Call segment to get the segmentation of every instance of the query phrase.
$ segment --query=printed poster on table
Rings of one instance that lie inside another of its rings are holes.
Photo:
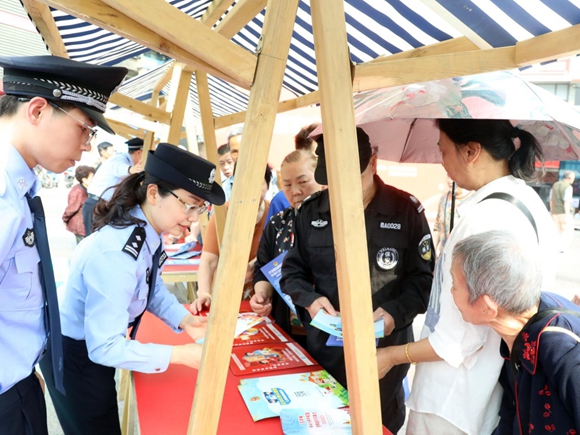
[[[279,343],[292,341],[288,335],[275,323],[268,324],[259,324],[245,331],[234,339],[233,346],[244,346],[261,344],[272,343]]]
[[[348,405],[348,394],[345,388],[338,383],[327,371],[319,371],[246,379],[242,379],[238,388],[254,421],[279,416],[283,409],[342,408]]]
[[[310,409],[282,409],[280,413],[280,418],[284,435],[351,435],[352,431],[350,414],[348,409],[331,409],[314,408]]]
[[[264,275],[282,299],[288,306],[295,315],[297,315],[296,309],[294,305],[290,296],[282,292],[280,285],[280,280],[282,275],[282,271],[281,271],[283,260],[287,252],[284,252],[278,256],[268,263],[262,267],[260,269]]]
[[[316,364],[314,360],[299,346],[292,342],[287,343],[272,343],[264,345],[240,346],[232,348],[230,367],[234,375],[242,375],[294,368],[311,366]]]

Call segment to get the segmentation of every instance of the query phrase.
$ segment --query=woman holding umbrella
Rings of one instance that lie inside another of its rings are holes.
[[[439,147],[444,168],[459,187],[476,192],[463,202],[457,211],[460,218],[448,239],[437,265],[422,340],[402,346],[396,346],[377,350],[380,377],[384,376],[393,366],[401,364],[418,364],[411,394],[407,404],[411,410],[406,433],[419,434],[462,434],[477,435],[490,434],[497,425],[501,396],[498,380],[503,361],[499,353],[500,336],[489,327],[465,323],[452,298],[452,281],[450,273],[453,248],[457,243],[470,235],[496,229],[507,230],[515,235],[538,243],[544,256],[543,289],[547,288],[554,275],[553,260],[555,232],[548,211],[535,191],[524,182],[534,176],[536,160],[543,161],[543,155],[540,145],[532,134],[516,127],[506,120],[440,119],[436,123],[440,131]]]

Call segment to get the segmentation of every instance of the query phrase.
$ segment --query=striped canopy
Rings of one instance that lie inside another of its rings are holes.
[[[477,42],[481,49],[509,46],[526,39],[580,23],[580,0],[437,0],[345,0],[346,25],[352,62],[359,63],[443,41],[464,35]],[[51,11],[70,57],[76,60],[111,65],[148,50],[143,46],[57,10]],[[299,96],[318,89],[309,0],[301,0],[298,10],[284,80],[283,86]],[[210,89],[215,116],[244,110],[248,94],[221,80],[210,78]],[[265,9],[231,39],[252,52],[256,50],[264,21]],[[164,66],[127,83],[120,91],[135,97],[144,97]],[[173,5],[194,18],[200,18],[211,3],[211,0],[167,0]],[[197,100],[192,91],[192,99],[197,107]],[[142,94],[133,91],[141,86]]]

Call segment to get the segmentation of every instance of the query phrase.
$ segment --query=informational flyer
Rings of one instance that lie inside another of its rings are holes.
[[[281,268],[282,266],[283,260],[287,252],[284,252],[271,261],[265,265],[260,269],[265,276],[276,291],[288,306],[295,315],[297,315],[296,309],[294,305],[290,296],[282,292],[280,285],[280,281],[282,274]]]
[[[312,408],[310,409],[282,409],[280,413],[280,418],[284,435],[351,435],[352,431],[350,414],[348,409],[334,409]]]
[[[242,375],[294,368],[311,366],[316,364],[314,360],[298,345],[292,342],[287,343],[272,343],[264,345],[241,346],[232,348],[230,364],[230,368],[235,375]]]
[[[234,339],[233,345],[234,347],[241,346],[255,345],[260,344],[289,342],[292,341],[286,332],[281,329],[278,325],[274,323],[266,324],[262,323],[248,329]]]
[[[326,408],[338,409],[348,406],[348,394],[345,388],[338,383],[327,371],[319,371],[246,379],[242,379],[238,388],[254,421],[279,416],[283,409],[303,409]]]
[[[325,310],[321,309],[310,323],[313,326],[331,335],[341,338],[343,338],[342,323],[340,315],[334,316],[328,314]],[[380,319],[374,322],[374,326],[375,338],[380,338],[384,337],[384,321]]]

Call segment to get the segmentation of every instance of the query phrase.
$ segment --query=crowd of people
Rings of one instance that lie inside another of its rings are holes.
[[[61,173],[89,149],[97,127],[113,132],[103,116],[108,98],[126,74],[126,68],[86,65],[64,58],[39,56],[1,59],[5,95],[0,98],[1,140],[5,156],[0,162],[0,210],[7,224],[0,236],[0,351],[3,358],[0,373],[0,434],[47,434],[44,382],[49,392],[65,434],[120,434],[114,375],[116,367],[147,373],[164,372],[171,363],[200,368],[202,347],[194,342],[205,334],[207,318],[194,315],[211,307],[214,276],[221,256],[213,213],[205,230],[200,264],[198,297],[187,310],[168,290],[160,277],[165,258],[163,243],[185,237],[214,206],[226,205],[235,184],[235,171],[243,129],[232,130],[215,164],[172,144],[159,143],[142,166],[143,140],[129,140],[127,153],[111,152],[111,144],[101,143],[97,168],[79,165],[62,219],[78,241],[64,292],[57,298],[38,183],[32,168],[39,165],[53,172]],[[543,160],[542,147],[533,135],[505,120],[438,119],[439,147],[444,167],[456,193],[443,197],[434,240],[421,203],[413,195],[386,184],[377,174],[377,152],[363,128],[356,129],[373,315],[385,332],[377,346],[382,423],[395,435],[404,424],[408,407],[407,434],[463,434],[578,433],[580,425],[580,307],[552,293],[557,254],[567,246],[557,237],[569,231],[572,172],[553,188],[550,213],[527,182],[534,176],[536,162]],[[326,159],[329,148],[323,133],[312,137],[314,124],[296,134],[296,149],[285,157],[280,168],[280,192],[276,172],[266,166],[248,261],[244,296],[257,314],[269,315],[343,385],[347,387],[344,348],[326,346],[329,335],[309,324],[321,310],[334,317],[341,313]],[[186,331],[193,343],[177,346],[138,342],[135,338],[144,310],[160,318],[176,332]],[[279,294],[262,273],[260,268],[284,254]],[[406,403],[403,382],[411,365],[417,366],[410,395]],[[422,336],[414,338],[412,324],[420,313],[427,313]],[[288,297],[297,311],[293,313],[284,300]]]

